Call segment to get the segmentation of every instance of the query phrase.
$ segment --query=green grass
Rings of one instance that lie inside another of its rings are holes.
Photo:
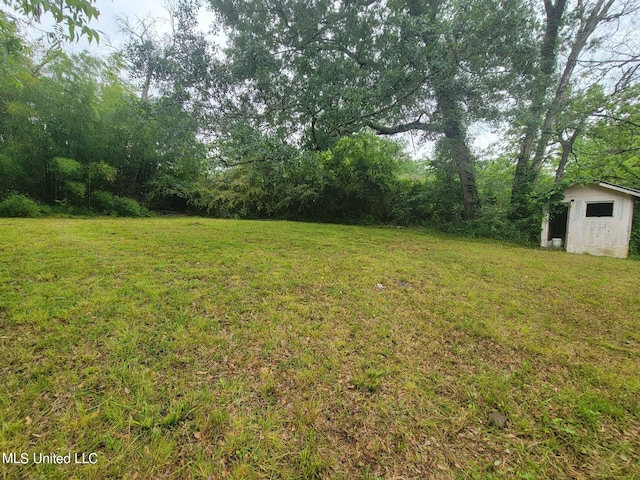
[[[640,262],[526,249],[494,242],[464,240],[409,230],[181,218],[177,219],[0,219],[0,453],[98,453],[96,465],[0,464],[0,478],[177,478],[294,478],[298,479],[451,478],[577,479],[581,478],[640,478]],[[496,411],[508,416],[504,429],[491,424],[488,418]]]

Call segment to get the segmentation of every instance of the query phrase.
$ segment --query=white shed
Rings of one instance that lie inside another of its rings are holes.
[[[633,189],[603,182],[586,185],[573,185],[565,190],[563,202],[567,207],[560,212],[556,212],[552,219],[547,213],[542,223],[541,246],[546,247],[564,248],[567,252],[626,258],[628,254],[635,198],[640,198],[640,190]]]

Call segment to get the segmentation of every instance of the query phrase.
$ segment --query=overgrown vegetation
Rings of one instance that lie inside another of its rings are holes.
[[[181,218],[177,219],[5,219],[0,222],[0,452],[98,453],[96,465],[0,465],[1,478],[331,478],[356,479],[395,478],[632,479],[640,476],[639,337],[640,300],[637,295],[638,262],[558,253],[397,229],[294,223]]]
[[[13,192],[0,201],[0,217],[37,217],[42,215],[47,210],[42,206],[40,205],[32,199],[24,195]]]
[[[226,32],[225,49],[197,29],[200,1],[182,0],[171,4],[171,34],[160,35],[153,18],[120,21],[125,42],[119,53],[104,57],[62,52],[59,41],[83,36],[96,40],[97,32],[86,24],[98,14],[93,1],[63,2],[0,1],[0,201],[12,193],[27,196],[57,214],[147,215],[145,208],[229,218],[269,218],[357,224],[426,225],[461,235],[501,238],[522,242],[537,241],[541,214],[547,200],[565,184],[601,179],[631,187],[640,187],[637,144],[640,113],[636,61],[639,45],[625,20],[613,31],[615,20],[629,18],[640,8],[637,0],[614,2],[449,1],[335,2],[209,0],[217,28]],[[14,11],[36,18],[44,11],[58,12],[57,44],[26,41],[26,26]],[[500,126],[501,144],[484,153],[473,148],[469,132],[480,124],[483,128]],[[399,135],[411,135],[412,159]],[[419,153],[426,142],[433,146],[427,158]],[[620,58],[619,44],[628,49]]]

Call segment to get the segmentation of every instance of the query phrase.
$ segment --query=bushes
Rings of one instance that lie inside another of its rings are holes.
[[[122,197],[114,196],[115,204],[115,211],[116,215],[126,217],[140,217],[149,216],[149,212],[145,207],[141,205],[135,200],[131,198],[127,197]]]
[[[127,217],[140,217],[149,216],[149,211],[133,199],[125,197],[116,196],[104,191],[96,191],[91,196],[91,209],[94,213]],[[23,217],[32,218],[37,217],[51,213],[52,209],[45,205],[40,204],[26,195],[15,193],[11,193],[0,202],[0,217]],[[82,211],[77,211],[77,207],[60,204],[57,209],[53,208],[53,212],[72,214],[82,213]]]
[[[188,184],[176,182],[169,188],[163,186],[154,190],[167,199],[177,196],[184,198],[189,206],[212,216],[226,218],[272,218],[296,220],[314,220],[318,218],[318,210],[322,208],[320,197],[323,189],[324,181],[322,166],[313,152],[299,153],[292,150],[281,152],[277,159],[269,161],[259,160],[214,172],[210,176]],[[154,203],[158,203],[158,197],[154,196]]]
[[[391,203],[391,215],[394,223],[401,225],[419,225],[424,224],[426,220],[433,218],[432,194],[430,186],[425,180],[401,179],[398,182],[398,190]]]
[[[115,201],[114,197],[111,193],[104,191],[94,191],[91,196],[91,204],[92,208],[95,212],[108,214],[115,213]]]
[[[506,213],[493,206],[483,207],[481,215],[477,218],[464,220],[458,220],[447,222],[433,224],[437,229],[446,233],[471,238],[489,238],[504,241],[509,241],[524,245],[535,245],[539,237],[540,230],[539,226],[541,221],[538,217],[531,217],[523,220],[518,223],[509,220]]]
[[[35,201],[28,196],[16,193],[10,193],[5,199],[0,202],[0,217],[27,217],[31,218],[40,216],[46,212],[46,208]]]
[[[149,215],[149,211],[132,198],[117,196],[105,191],[96,191],[91,196],[92,203],[91,208],[95,213],[128,217],[143,217]]]
[[[351,223],[375,223],[392,221],[392,202],[399,189],[397,174],[400,162],[406,160],[399,143],[380,138],[372,134],[364,133],[348,137],[341,138],[332,150],[322,153],[321,158],[326,179],[326,186],[323,192],[324,202],[328,218]]]

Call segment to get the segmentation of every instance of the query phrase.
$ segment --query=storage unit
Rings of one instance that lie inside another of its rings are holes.
[[[558,248],[561,244],[567,252],[626,258],[628,253],[635,199],[640,198],[640,190],[620,186],[605,182],[601,182],[588,185],[574,185],[565,190],[563,202],[567,208],[555,213],[552,218],[547,214],[543,220],[541,240],[541,246]]]

